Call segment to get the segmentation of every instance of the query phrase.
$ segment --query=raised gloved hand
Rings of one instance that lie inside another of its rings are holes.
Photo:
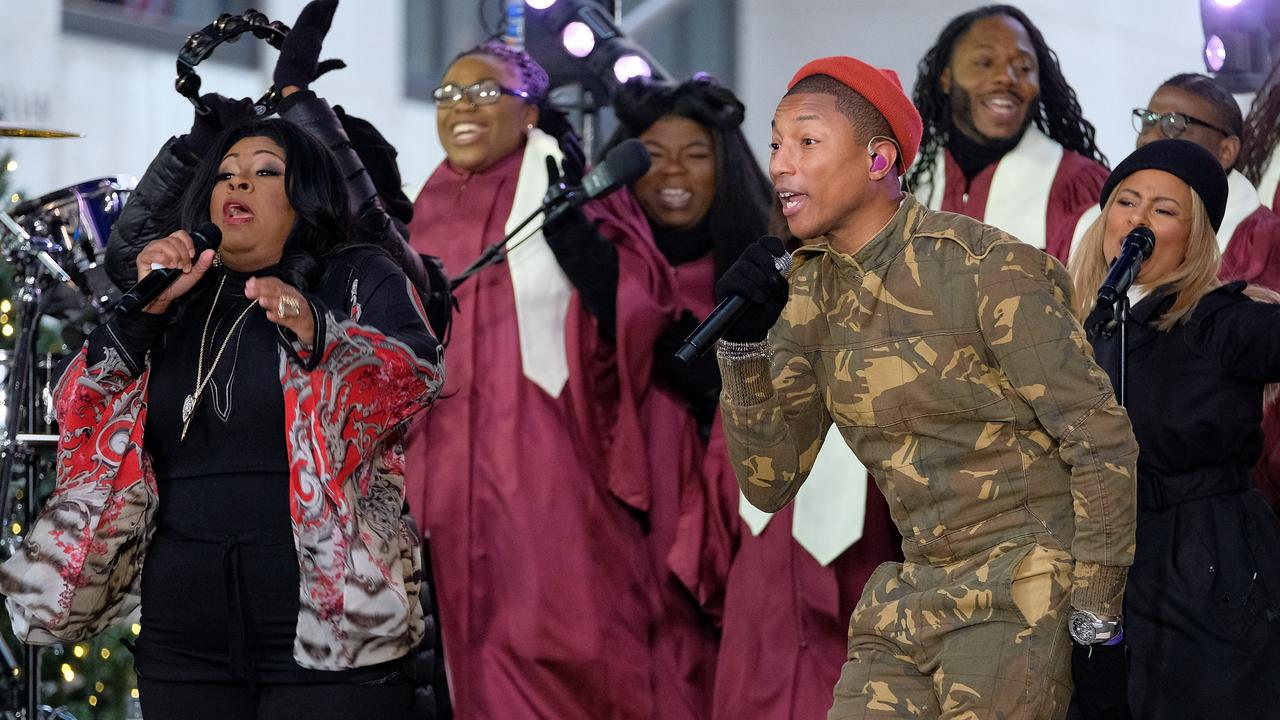
[[[342,60],[327,60],[321,63],[319,57],[325,37],[331,26],[338,0],[312,0],[301,11],[295,23],[283,41],[273,75],[273,85],[278,91],[290,86],[305,88],[326,71],[346,67]]]
[[[757,342],[765,340],[769,331],[776,322],[786,304],[789,292],[789,284],[785,276],[778,270],[777,259],[787,254],[783,245],[777,237],[765,236],[748,247],[738,259],[717,282],[715,288],[718,301],[733,295],[740,295],[750,302],[749,307],[724,334],[723,338],[731,342]]]
[[[250,98],[233,99],[214,93],[201,96],[201,102],[211,110],[206,114],[196,110],[192,127],[184,139],[185,146],[197,156],[202,156],[210,147],[217,136],[226,128],[254,117],[254,103]]]
[[[1074,701],[1085,720],[1132,720],[1127,698],[1128,682],[1128,661],[1125,644],[1109,645],[1097,644],[1088,646],[1072,643],[1072,670],[1075,687]]]

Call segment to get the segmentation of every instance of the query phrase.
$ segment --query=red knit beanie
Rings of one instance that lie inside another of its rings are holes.
[[[905,94],[897,75],[893,70],[876,68],[852,57],[834,56],[818,59],[807,63],[794,75],[788,85],[788,91],[802,79],[816,75],[830,76],[862,96],[874,106],[886,120],[900,146],[902,167],[910,167],[918,152],[923,130],[921,117],[911,101]]]

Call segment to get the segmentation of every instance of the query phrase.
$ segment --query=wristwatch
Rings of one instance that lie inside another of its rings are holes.
[[[1082,645],[1089,645],[1105,643],[1119,637],[1122,633],[1122,621],[1120,617],[1106,620],[1100,618],[1092,612],[1073,608],[1069,618],[1069,632],[1075,642]]]

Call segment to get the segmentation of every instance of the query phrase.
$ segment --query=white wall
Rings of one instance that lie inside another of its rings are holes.
[[[1017,0],[1008,3],[1024,10],[1059,56],[1065,76],[1078,94],[1086,118],[1096,126],[1098,144],[1114,165],[1132,150],[1135,137],[1129,120],[1132,107],[1144,105],[1158,84],[1178,72],[1204,72],[1200,54],[1203,40],[1197,0]],[[801,3],[772,0],[739,0],[738,77],[750,80],[739,89],[748,110],[744,130],[762,162],[766,161],[771,115],[792,74],[807,61],[829,55],[851,55],[875,65],[896,70],[910,94],[916,75],[916,66],[950,18],[987,3],[963,0],[805,0]]]
[[[0,150],[9,150],[19,165],[12,184],[33,196],[103,175],[140,175],[164,140],[191,127],[192,105],[172,89],[177,49],[161,51],[61,30],[61,3],[54,0],[0,0],[0,109],[8,120],[83,132],[85,138],[70,140],[0,139]],[[313,88],[332,102],[373,122],[399,149],[402,171],[407,181],[424,178],[443,156],[435,131],[433,106],[404,98],[403,33],[404,3],[433,0],[346,0],[339,7],[322,57],[341,57],[349,67],[322,77]],[[250,69],[208,60],[199,66],[203,91],[258,98],[269,86],[276,52],[263,44],[263,67]],[[306,0],[263,0],[256,5],[270,17],[292,23]]]

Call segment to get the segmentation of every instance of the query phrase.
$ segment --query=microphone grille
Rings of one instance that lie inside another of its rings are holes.
[[[197,225],[190,233],[197,253],[198,254],[206,249],[218,249],[222,240],[222,234],[217,225],[210,221],[206,221]]]
[[[790,253],[785,252],[780,256],[775,256],[774,260],[775,266],[779,273],[785,275],[790,271],[792,263],[792,257]]]

